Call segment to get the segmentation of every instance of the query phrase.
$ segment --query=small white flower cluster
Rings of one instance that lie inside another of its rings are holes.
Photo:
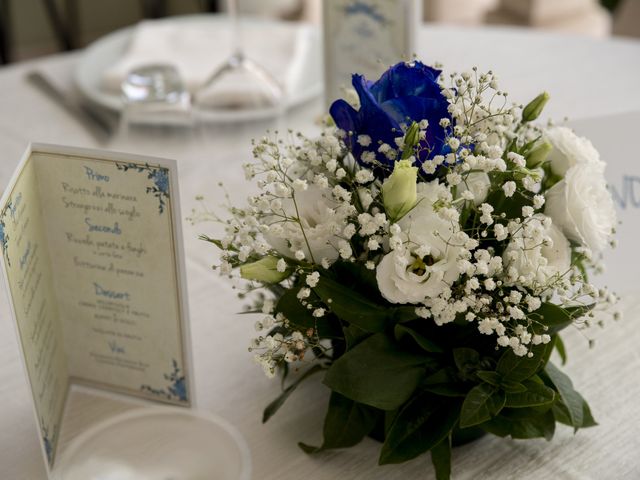
[[[448,116],[438,123],[447,132],[442,152],[434,152],[426,140],[431,127],[427,120],[417,119],[402,126],[393,145],[372,139],[368,134],[328,129],[317,140],[290,133],[290,140],[265,138],[254,145],[255,162],[244,167],[247,178],[255,180],[261,192],[249,198],[247,208],[230,208],[233,217],[226,222],[226,234],[222,241],[221,273],[228,274],[234,266],[250,265],[261,268],[243,277],[267,284],[280,283],[277,298],[284,289],[294,289],[298,299],[318,323],[332,313],[331,302],[323,303],[314,292],[325,273],[337,262],[353,263],[374,271],[380,296],[390,304],[413,305],[417,316],[437,324],[474,322],[480,335],[494,335],[496,348],[508,347],[518,356],[531,355],[531,347],[551,341],[539,311],[546,302],[564,308],[579,305],[610,305],[616,297],[589,284],[585,272],[595,264],[606,245],[610,243],[616,222],[612,201],[604,182],[604,164],[591,144],[564,127],[540,127],[523,118],[523,107],[509,104],[493,73],[480,73],[474,68],[471,72],[452,75],[442,92],[449,102]],[[258,337],[251,346],[267,374],[273,374],[278,363],[302,359],[309,347],[321,345],[315,327],[304,333],[291,328],[283,313],[269,314],[258,327],[276,332]],[[362,150],[356,160],[348,147],[355,142]],[[380,152],[388,162],[380,162]]]
[[[271,378],[275,376],[279,364],[283,362],[290,363],[303,360],[307,352],[311,348],[326,349],[320,342],[313,328],[303,332],[290,326],[288,321],[281,313],[273,314],[273,303],[265,300],[262,310],[264,316],[255,323],[255,331],[262,333],[257,337],[252,339],[248,350],[254,353],[254,359],[257,364],[261,365],[266,375]]]

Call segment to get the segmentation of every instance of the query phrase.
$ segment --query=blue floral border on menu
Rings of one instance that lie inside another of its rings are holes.
[[[178,400],[182,402],[187,402],[188,400],[185,377],[177,362],[174,358],[172,362],[173,370],[169,373],[164,375],[164,377],[170,384],[164,388],[155,388],[148,385],[143,385],[140,387],[142,391],[150,393],[158,397],[162,397],[168,400]]]
[[[0,246],[2,250],[2,253],[8,265],[10,265],[10,260],[8,255],[9,241],[9,236],[6,232],[5,227],[6,229],[5,219],[7,212],[12,212],[12,202],[10,201],[0,213]]]
[[[147,187],[146,192],[154,195],[159,201],[159,212],[161,215],[164,211],[166,206],[166,200],[170,198],[169,187],[169,172],[168,168],[157,166],[152,166],[148,164],[124,163],[116,163],[117,169],[124,172],[133,171],[140,173],[147,172],[147,178],[153,182],[152,186]]]
[[[42,440],[44,447],[47,460],[50,466],[52,465],[53,461],[54,448],[56,437],[59,430],[56,425],[51,432],[44,423],[44,419],[41,418],[40,420],[42,436]]]

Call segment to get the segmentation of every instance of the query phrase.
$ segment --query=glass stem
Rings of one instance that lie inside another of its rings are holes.
[[[227,7],[229,18],[231,25],[231,46],[232,58],[241,61],[244,57],[240,24],[238,10],[238,4],[237,0],[227,0]]]

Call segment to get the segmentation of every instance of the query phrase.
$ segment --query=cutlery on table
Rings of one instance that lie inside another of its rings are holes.
[[[50,99],[63,108],[74,118],[100,143],[106,143],[112,136],[115,129],[111,122],[110,122],[101,115],[69,96],[52,83],[53,82],[41,72],[37,71],[31,71],[26,76],[27,80]]]

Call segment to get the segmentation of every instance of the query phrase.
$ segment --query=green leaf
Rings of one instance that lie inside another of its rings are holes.
[[[346,342],[348,349],[352,349],[359,343],[370,336],[372,334],[363,330],[355,325],[349,325],[347,326],[343,326],[343,330],[344,338]]]
[[[493,386],[483,383],[473,388],[467,395],[462,406],[460,421],[460,427],[465,428],[480,424],[487,421],[498,414],[505,404],[505,396],[504,392]]]
[[[555,347],[561,359],[562,365],[565,365],[567,361],[567,355],[564,343],[561,338],[560,335],[556,335]]]
[[[438,384],[423,386],[422,389],[440,396],[449,397],[465,397],[470,389],[462,383],[451,383],[449,384]]]
[[[469,387],[465,383],[458,381],[458,380],[452,367],[446,367],[429,376],[422,382],[420,388],[438,395],[450,397],[465,397],[469,391]]]
[[[555,420],[552,412],[550,410],[545,413],[536,416],[514,419],[508,418],[502,415],[499,416],[482,425],[482,428],[491,433],[501,437],[510,436],[515,439],[525,439],[538,438],[542,437],[551,440],[555,431]]]
[[[573,426],[568,409],[561,399],[554,403],[552,410],[556,421],[569,426]],[[588,403],[580,396],[582,400],[583,418],[583,425],[579,428],[586,428],[596,426],[598,425],[593,417]]]
[[[393,320],[399,323],[403,323],[411,321],[419,318],[415,312],[416,308],[413,306],[400,306],[393,309]]]
[[[299,377],[274,400],[264,409],[262,422],[264,423],[268,421],[278,410],[284,403],[294,390],[306,379],[310,376],[320,371],[325,370],[324,366],[317,364],[306,371]]]
[[[539,334],[543,333],[552,334],[556,333],[570,325],[575,320],[583,316],[595,307],[595,304],[569,307],[564,308],[554,304],[548,303],[543,303],[539,309],[529,314],[529,318],[538,323],[533,326],[533,330]]]
[[[552,408],[554,415],[555,419],[559,422],[569,426],[573,426],[568,410],[566,406],[561,400],[555,402]]]
[[[441,347],[414,330],[404,325],[396,325],[394,328],[394,334],[397,340],[399,340],[404,337],[408,335],[424,350],[431,353],[440,353],[443,351]]]
[[[378,464],[400,463],[414,458],[432,448],[448,436],[458,418],[460,406],[460,402],[443,402],[429,393],[423,393],[414,397],[400,412],[395,418],[383,445]]]
[[[384,410],[392,410],[398,408],[409,399],[425,375],[426,371],[426,365],[430,362],[430,358],[424,355],[412,354],[402,350],[389,338],[383,334],[374,334],[343,355],[332,364],[325,377],[324,383],[333,390],[355,401]]]
[[[586,428],[596,426],[599,424],[595,420],[592,414],[590,407],[586,401],[580,396],[582,400],[583,406],[583,422],[581,428]]]
[[[363,263],[349,262],[339,260],[331,265],[331,273],[336,274],[332,278],[336,279],[347,288],[367,297],[375,296],[376,299],[381,298],[377,283],[375,270],[370,270],[365,267]],[[415,307],[411,308],[415,311]]]
[[[556,388],[564,405],[567,407],[567,411],[571,424],[576,430],[583,426],[584,419],[583,404],[583,400],[579,393],[575,391],[570,378],[554,366],[550,361],[545,368],[545,373]]]
[[[516,420],[526,418],[539,416],[551,410],[552,404],[542,405],[529,407],[517,408],[504,408],[500,415],[509,419]]]
[[[449,480],[451,476],[451,435],[447,435],[443,440],[434,446],[431,450],[431,458],[436,474],[436,480]]]
[[[426,377],[424,381],[423,380],[423,385],[429,385],[447,383],[455,382],[457,379],[455,372],[452,367],[445,367]]]
[[[507,381],[503,380],[500,382],[500,386],[505,392],[506,393],[518,393],[526,391],[526,387],[521,383],[519,382]]]
[[[470,366],[473,367],[477,366],[480,360],[480,354],[476,350],[469,348],[455,348],[453,352],[454,361],[457,367],[461,372],[465,372]]]
[[[551,336],[551,341],[544,346],[544,351],[541,358],[539,369],[542,369],[548,363],[555,346],[556,340],[558,337],[557,333]]]
[[[505,406],[512,408],[521,408],[551,404],[555,398],[555,391],[541,383],[529,380],[525,380],[523,384],[526,388],[526,392],[516,393],[507,393]]]
[[[546,349],[546,345],[537,345],[532,348],[533,357],[515,355],[512,349],[506,349],[498,362],[496,371],[506,380],[517,382],[527,379],[536,373],[539,368],[541,361]]]
[[[313,453],[328,449],[345,448],[356,445],[373,429],[381,413],[380,411],[353,401],[335,392],[332,392],[327,413],[325,419],[323,433],[324,439],[321,447],[312,447],[302,443],[298,445],[307,453]]]
[[[353,324],[366,331],[373,332],[381,332],[385,330],[390,318],[394,315],[394,310],[372,302],[365,297],[339,283],[324,276],[321,276],[319,283],[313,290],[331,310],[334,314],[342,320]]]
[[[342,338],[342,331],[340,326],[335,317],[327,316],[320,318],[315,318],[309,310],[302,305],[297,297],[297,289],[289,289],[280,297],[275,307],[275,311],[284,315],[294,327],[304,330],[311,328],[317,329],[318,336],[322,338]]]
[[[501,381],[501,376],[497,372],[491,371],[477,371],[476,374],[480,379],[487,383],[496,387],[500,385]]]
[[[289,363],[285,362],[284,362],[279,366],[281,381],[281,388],[284,392],[285,388],[285,383],[288,376],[290,372]]]

